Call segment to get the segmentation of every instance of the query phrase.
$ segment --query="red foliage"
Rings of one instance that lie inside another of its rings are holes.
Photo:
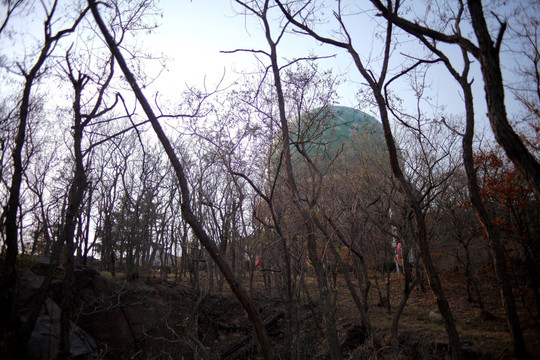
[[[513,165],[508,160],[503,159],[494,149],[486,152],[482,151],[474,155],[474,163],[478,170],[479,182],[481,194],[486,202],[496,203],[499,208],[505,208],[513,206],[517,206],[521,209],[525,209],[529,206],[532,195],[531,188],[522,176]]]
[[[481,151],[474,155],[474,162],[475,166],[478,170],[478,178],[481,196],[486,204],[494,211],[493,224],[507,234],[515,231],[515,223],[516,217],[528,210],[531,205],[531,200],[534,196],[528,183],[518,171],[513,164],[495,150]]]

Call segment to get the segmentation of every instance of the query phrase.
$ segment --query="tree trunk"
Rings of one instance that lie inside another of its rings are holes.
[[[467,81],[467,76],[457,78],[464,92],[466,112],[466,131],[462,141],[463,147],[463,159],[468,181],[469,194],[473,208],[493,252],[493,259],[495,270],[501,289],[501,294],[503,305],[505,309],[508,326],[512,337],[514,355],[520,359],[528,359],[529,355],[527,351],[517,312],[511,283],[507,273],[504,251],[497,229],[493,226],[489,215],[482,201],[474,164],[472,144],[474,135],[474,108],[472,91],[470,85]]]
[[[252,301],[238,282],[234,276],[225,260],[221,257],[217,249],[212,240],[208,235],[191,209],[188,183],[184,171],[184,169],[176,155],[175,151],[160,124],[151,107],[128,67],[114,40],[109,32],[98,11],[95,0],[88,0],[94,18],[100,29],[106,41],[111,52],[114,56],[143,109],[149,120],[169,159],[178,179],[182,196],[181,209],[183,217],[191,227],[194,233],[201,242],[224,276],[233,292],[236,296],[244,308],[252,324],[259,343],[261,354],[264,359],[272,360],[272,352],[266,331],[263,323],[257,310]]]
[[[329,348],[329,354],[331,359],[336,360],[342,358],[338,334],[336,326],[335,313],[332,303],[328,283],[327,275],[324,269],[323,263],[318,259],[317,240],[312,228],[306,225],[307,237],[307,243],[308,255],[315,272],[323,309],[323,315]]]
[[[413,213],[415,226],[415,233],[424,267],[428,276],[429,283],[436,298],[439,309],[442,315],[455,359],[462,359],[461,345],[452,314],[437,273],[433,265],[429,250],[425,220],[419,201],[411,185],[404,176],[399,163],[397,149],[390,125],[386,103],[383,93],[383,86],[390,55],[392,34],[392,24],[388,21],[386,33],[384,63],[381,75],[378,81],[373,77],[373,73],[364,67],[362,60],[352,44],[351,40],[343,42],[321,36],[308,27],[304,22],[297,21],[280,2],[277,3],[289,21],[317,40],[342,48],[348,51],[361,75],[368,83],[374,95],[380,114],[389,155],[391,169],[400,186]],[[373,0],[385,11],[382,15],[392,17],[393,13],[388,14],[388,10],[377,1]]]
[[[2,332],[5,339],[14,339],[15,343],[2,346],[0,350],[0,355],[4,355],[8,358],[12,357],[12,351],[18,351],[25,348],[26,344],[21,344],[17,335],[18,325],[16,307],[17,296],[16,291],[16,266],[18,251],[18,229],[17,224],[20,201],[20,194],[23,172],[23,166],[22,157],[26,136],[31,89],[39,71],[47,58],[54,39],[47,35],[39,57],[29,73],[25,73],[25,84],[19,109],[19,122],[15,139],[15,146],[12,154],[13,164],[13,172],[9,189],[9,196],[4,215],[3,225],[5,233],[5,256],[0,267],[0,311],[0,317],[2,321]],[[49,24],[48,20],[45,25]]]
[[[59,350],[58,360],[68,359],[70,355],[70,329],[71,311],[73,306],[74,292],[74,279],[73,275],[74,267],[74,240],[77,221],[83,200],[84,193],[87,186],[87,180],[83,162],[83,156],[81,146],[83,131],[82,119],[80,103],[82,90],[87,79],[84,75],[75,80],[70,73],[70,77],[74,87],[75,93],[75,98],[73,104],[74,115],[73,138],[74,143],[75,169],[71,186],[69,190],[67,208],[65,216],[64,223],[60,236],[60,240],[64,245],[64,260],[63,264],[64,274],[64,278],[63,297],[61,307]]]
[[[496,45],[492,40],[485,20],[481,0],[469,0],[468,5],[474,30],[479,43],[479,54],[477,57],[481,65],[481,69],[484,80],[487,105],[490,124],[497,141],[502,146],[510,160],[514,163],[519,171],[527,180],[533,190],[537,200],[540,200],[540,164],[536,159],[528,150],[509,123],[507,117],[504,99],[505,95],[499,56],[500,44],[506,26],[503,22]]]
[[[391,167],[394,175],[398,181],[409,205],[413,213],[414,221],[414,230],[416,239],[425,271],[428,277],[428,282],[436,299],[439,310],[442,316],[453,354],[456,359],[462,359],[461,345],[459,337],[452,314],[438,275],[435,269],[431,258],[429,246],[427,239],[427,233],[424,214],[422,212],[420,204],[411,185],[405,178],[399,164],[398,155],[395,143],[390,125],[386,108],[385,101],[377,85],[373,83],[373,89],[379,108],[385,137],[388,148]]]
[[[301,218],[305,231],[308,255],[315,272],[323,309],[323,313],[327,338],[329,347],[329,355],[332,360],[340,360],[342,357],[336,325],[335,318],[335,313],[332,307],[327,277],[322,262],[318,259],[317,239],[314,232],[315,229],[314,222],[309,210],[305,208],[301,201],[295,178],[293,174],[290,147],[290,142],[287,118],[285,114],[285,101],[281,82],[280,71],[277,58],[277,45],[272,38],[267,16],[268,6],[268,2],[265,2],[264,10],[259,15],[264,25],[266,39],[270,49],[270,54],[271,64],[278,101],[279,115],[279,119],[282,129],[282,149],[287,181],[291,192],[291,196]]]
[[[391,329],[392,341],[394,348],[394,358],[397,359],[399,352],[399,344],[398,329],[399,321],[408,300],[410,295],[414,289],[418,281],[418,278],[411,279],[412,272],[411,265],[408,260],[409,249],[405,246],[403,253],[403,273],[404,285],[403,294],[401,299],[392,318]]]

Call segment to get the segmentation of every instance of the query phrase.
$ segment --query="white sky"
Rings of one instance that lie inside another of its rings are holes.
[[[162,25],[143,44],[152,48],[157,53],[163,52],[171,59],[167,74],[156,83],[156,88],[163,89],[169,87],[180,89],[186,84],[201,86],[205,83],[210,89],[226,74],[224,85],[237,79],[237,72],[247,71],[255,68],[256,62],[253,55],[248,53],[222,54],[221,50],[248,49],[265,50],[269,49],[259,24],[252,18],[234,13],[241,8],[229,1],[187,0],[179,1],[163,1],[159,4],[163,10]],[[340,90],[340,104],[356,107],[358,103],[355,96],[359,83],[365,83],[352,62],[351,57],[341,49],[322,45],[305,36],[287,36],[278,49],[282,58],[292,59],[296,56],[306,56],[312,53],[324,56],[338,54],[335,59],[321,60],[320,68],[332,67],[335,74],[345,74],[348,79]],[[433,103],[439,105],[448,103],[448,109],[453,112],[464,113],[463,104],[457,91],[458,86],[441,65],[432,73],[431,82]],[[372,50],[380,45],[375,35],[378,31],[368,15],[356,15],[350,23],[350,33],[358,43],[357,50],[364,58],[371,57],[376,62],[377,53]],[[485,102],[482,97],[477,97],[478,114],[485,114]],[[475,84],[481,92],[481,75],[477,72]],[[334,36],[327,28],[322,26],[327,36]],[[412,44],[414,39],[404,39]]]
[[[245,17],[234,12],[241,8],[232,1],[222,0],[163,0],[157,4],[163,11],[163,18],[160,22],[161,26],[150,35],[140,35],[140,44],[155,54],[164,53],[170,60],[166,71],[148,91],[156,90],[168,97],[183,90],[186,84],[202,87],[205,83],[209,90],[225,75],[224,87],[239,77],[239,72],[255,69],[256,60],[253,55],[248,53],[222,54],[222,50],[246,49],[267,50],[267,45],[260,25],[251,17]],[[320,68],[332,67],[335,74],[343,74],[348,78],[339,93],[341,105],[357,107],[356,92],[360,83],[365,83],[352,63],[351,57],[342,50],[328,46],[322,46],[306,36],[286,36],[279,49],[282,58],[292,59],[297,56],[307,56],[312,52],[323,56],[337,54],[335,59],[322,60]],[[373,50],[380,46],[380,40],[375,36],[378,30],[369,14],[357,14],[350,19],[346,18],[350,33],[355,40],[357,49],[365,59],[369,57],[376,63],[378,53]],[[446,104],[449,112],[462,114],[464,110],[455,82],[441,65],[431,71],[430,84],[432,88],[432,103],[438,105]],[[485,103],[480,72],[475,73],[476,109],[479,124],[485,123]],[[37,28],[40,36],[42,20],[36,20],[31,16],[23,21],[13,23],[22,29]],[[14,43],[6,44],[5,39],[0,39],[0,55]],[[414,107],[414,99],[401,92],[407,104]],[[415,41],[409,37],[403,37],[403,43],[413,45]],[[328,36],[335,36],[323,25],[320,29]],[[19,51],[24,51],[24,42],[15,44]],[[42,17],[43,11],[38,4],[35,13]],[[394,62],[393,66],[396,70],[402,64]],[[354,11],[355,2],[347,10]],[[4,12],[4,5],[0,5],[0,12]],[[333,0],[328,6],[335,6]]]
[[[186,83],[190,85],[206,85],[210,87],[220,81],[222,77],[226,75],[225,84],[239,78],[239,73],[256,69],[257,62],[253,54],[243,52],[232,54],[225,54],[220,52],[239,49],[268,50],[264,34],[255,19],[235,13],[239,10],[239,5],[232,6],[229,1],[218,1],[200,0],[192,1],[182,0],[173,2],[161,3],[163,10],[162,26],[158,28],[147,43],[157,52],[164,52],[171,60],[168,67],[168,74],[164,82],[174,82],[177,86]],[[288,36],[278,50],[283,57],[306,56],[312,51],[317,50],[321,53],[320,47],[309,38],[296,36],[293,42]],[[328,49],[321,54],[329,54],[336,53],[336,49]]]

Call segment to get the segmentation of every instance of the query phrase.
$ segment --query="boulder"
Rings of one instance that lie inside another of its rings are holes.
[[[118,358],[123,357],[136,349],[139,342],[145,337],[145,333],[155,325],[155,318],[154,309],[146,304],[142,299],[126,291],[120,291],[109,294],[109,296],[97,298],[83,309],[80,320],[81,326],[93,335],[98,342],[106,346],[107,358]]]
[[[439,323],[442,322],[442,315],[436,312],[432,311],[429,314],[429,320],[433,322]]]
[[[108,359],[124,358],[137,351],[138,343],[143,340],[147,331],[155,325],[155,308],[142,298],[124,289],[111,289],[111,284],[95,270],[86,266],[76,265],[74,271],[74,281],[75,289],[74,309],[77,309],[77,325],[71,324],[71,346],[70,353],[72,357],[87,358],[97,356],[98,350]],[[60,309],[58,305],[63,297],[63,280],[56,278],[48,289],[46,299],[42,305],[40,314],[31,336],[28,349],[32,359],[48,359],[55,358],[59,348]],[[45,278],[47,264],[40,260],[36,268],[37,273],[26,267],[18,270],[19,289],[18,294],[18,309],[20,321],[28,321],[29,314],[32,302]],[[59,270],[55,276],[59,277],[63,274]]]
[[[59,348],[60,321],[61,311],[60,307],[53,301],[49,298],[46,298],[41,310],[40,314],[36,321],[35,326],[30,338],[28,346],[28,355],[30,359],[41,359],[46,360],[56,358]],[[95,340],[87,333],[72,323],[70,325],[70,356],[73,358],[91,358],[97,356],[97,348]]]

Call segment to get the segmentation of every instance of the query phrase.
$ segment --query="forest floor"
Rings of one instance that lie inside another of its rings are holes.
[[[154,303],[156,324],[146,335],[139,345],[139,355],[146,354],[144,358],[155,358],[190,359],[197,358],[256,359],[256,344],[250,336],[251,332],[249,322],[239,303],[224,283],[221,294],[193,292],[188,278],[181,282],[152,276],[129,282],[126,289]],[[391,312],[377,305],[379,298],[374,282],[370,291],[368,315],[382,346],[378,353],[380,358],[392,359],[396,353],[400,359],[449,359],[448,340],[443,323],[429,312],[437,313],[436,301],[426,283],[425,292],[418,285],[412,292],[399,322],[399,348],[392,347],[390,330],[393,314],[402,296],[403,276],[398,274],[391,274],[390,279]],[[482,313],[477,305],[467,301],[466,278],[459,272],[443,273],[441,277],[446,295],[451,306],[465,354],[467,359],[511,359],[511,344],[497,285],[491,268],[485,267],[476,273],[486,312]],[[335,300],[337,311],[337,326],[345,359],[374,359],[374,351],[369,339],[365,340],[359,313],[340,273],[337,280],[337,296]],[[299,308],[302,332],[294,335],[300,338],[298,352],[302,354],[302,359],[327,359],[327,348],[323,334],[323,320],[318,300],[315,280],[308,277],[306,281],[309,297],[303,292],[303,301]],[[274,293],[268,293],[262,283],[261,272],[255,274],[255,284],[252,296],[265,322],[273,322],[268,331],[276,359],[290,359],[290,337],[285,326],[286,302]],[[533,358],[540,358],[540,323],[533,316],[536,306],[534,300],[526,284],[521,284],[516,279],[516,297],[527,346]],[[384,280],[379,274],[378,282],[383,292]]]

